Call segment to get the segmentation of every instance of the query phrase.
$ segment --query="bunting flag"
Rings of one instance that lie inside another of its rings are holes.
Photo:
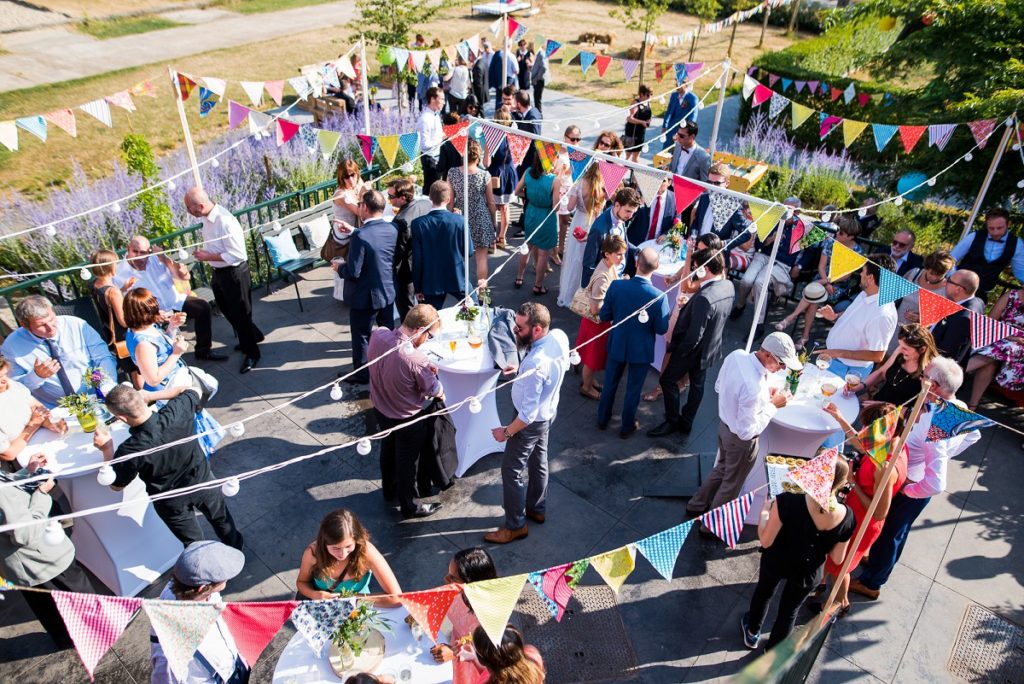
[[[293,122],[283,119],[276,119],[276,134],[275,139],[278,147],[282,146],[294,137],[298,133],[299,125]]]
[[[677,86],[682,86],[685,82],[687,78],[688,74],[688,70],[686,64],[674,64],[674,69],[676,80]]]
[[[742,95],[744,99],[750,99],[753,94],[760,84],[756,80],[749,76],[745,76],[743,80],[742,91]]]
[[[44,142],[47,140],[47,125],[45,119],[40,115],[19,118],[15,120],[17,127],[21,128],[35,136]]]
[[[42,115],[46,121],[56,126],[64,131],[72,137],[77,137],[77,128],[76,119],[73,110],[69,109],[56,110]]]
[[[302,124],[299,129],[299,137],[302,143],[310,154],[315,154],[318,150],[319,144],[318,142],[317,129],[310,124]]]
[[[636,548],[634,544],[629,544],[614,550],[590,557],[590,564],[599,574],[613,591],[617,594],[625,581],[635,568],[635,560]]]
[[[376,137],[371,135],[357,134],[357,138],[360,144],[360,148],[363,156],[366,162],[367,166],[371,166],[373,157],[377,149],[378,145]]]
[[[878,152],[882,152],[889,142],[900,128],[896,125],[880,124],[872,124],[872,130]]]
[[[783,93],[793,84],[793,79],[789,79],[784,77],[781,79],[782,85],[782,91]]]
[[[453,145],[460,155],[464,155],[468,141],[468,132],[469,120],[454,124],[442,126],[445,138]]]
[[[533,141],[535,150],[539,157],[543,168],[545,172],[551,172],[561,152],[561,145],[557,143],[546,142],[537,140],[539,141]]]
[[[155,98],[157,95],[156,90],[152,83],[148,80],[145,80],[131,87],[129,91],[134,97],[143,96]]]
[[[569,46],[565,46],[563,51],[562,60],[563,65],[570,64],[574,58],[575,58],[580,54],[578,50]]]
[[[633,179],[637,186],[646,204],[650,205],[655,199],[663,183],[669,177],[663,174],[644,171],[633,170]]]
[[[326,87],[330,87],[336,89],[340,89],[340,82],[336,68],[332,65],[326,65],[321,70],[323,85]],[[262,82],[260,85],[262,90],[263,85]]]
[[[776,227],[781,219],[785,216],[787,209],[786,205],[778,204],[771,204],[752,201],[749,205],[753,223],[756,229],[756,234],[760,240],[764,241]]]
[[[143,603],[143,608],[159,641],[167,660],[169,668],[176,678],[183,681],[187,679],[188,665],[199,646],[219,617],[223,604],[208,602],[157,600],[148,600]]]
[[[783,95],[774,92],[769,102],[769,119],[776,119],[790,102],[790,100]]]
[[[592,162],[593,158],[581,150],[570,147],[568,153],[570,164],[571,177],[574,184],[580,178]]]
[[[186,75],[179,72],[177,74],[177,84],[180,98],[182,102],[187,101],[197,84],[195,81]]]
[[[849,104],[856,95],[856,91],[853,83],[851,82],[843,92],[844,103]]]
[[[797,216],[792,226],[790,235],[789,254],[795,254],[801,249],[800,244],[805,234],[808,223],[801,217]]]
[[[795,85],[796,93],[800,94],[806,85],[806,81],[801,81],[797,80],[796,82],[795,80]]]
[[[518,166],[522,163],[531,144],[531,139],[515,134],[508,134],[507,141],[509,147],[509,151],[513,162]]]
[[[463,591],[478,620],[492,643],[499,645],[509,618],[514,609],[528,576],[526,573],[517,575],[469,583],[462,586]]]
[[[549,39],[548,39],[544,49],[545,49],[545,55],[550,58],[556,52],[562,47],[562,43]]]
[[[846,247],[841,243],[836,241],[832,243],[832,253],[829,265],[828,277],[830,281],[834,281],[839,278],[861,268],[867,261],[866,257],[850,248]]]
[[[890,450],[890,443],[894,437],[899,415],[899,410],[894,410],[885,414],[860,430],[858,436],[862,447],[877,465],[884,466],[888,458]]]
[[[655,70],[655,74],[656,80],[660,83],[663,79],[665,73],[663,64],[659,62],[654,64]],[[746,87],[746,80],[744,80],[744,91]],[[744,94],[744,98],[749,97],[749,94]]]
[[[792,103],[792,113],[791,128],[794,130],[800,127],[814,112],[812,108],[804,106],[794,101]]]
[[[228,112],[229,128],[235,128],[248,118],[250,112],[249,108],[233,100],[228,100]]]
[[[744,521],[752,505],[754,492],[752,491],[745,495],[711,510],[699,517],[707,528],[726,543],[730,548],[734,548],[742,532]]]
[[[596,163],[598,163],[605,192],[609,200],[611,199],[628,172],[628,168],[600,159]]]
[[[941,407],[932,411],[931,424],[926,436],[926,442],[937,441],[950,438],[955,436],[995,425],[995,423],[989,419],[949,401],[943,401]]]
[[[835,102],[843,95],[843,91],[834,87],[830,89],[830,101]]]
[[[755,87],[752,97],[751,103],[754,108],[758,106],[772,98],[774,91],[767,87],[759,83]]]
[[[434,68],[435,74],[441,62],[441,55],[442,51],[441,48],[436,48],[427,52],[429,60]]]
[[[821,242],[830,236],[826,231],[819,226],[815,225],[800,239],[800,248],[805,249]]]
[[[104,98],[109,104],[119,107],[129,112],[135,112],[137,109],[128,90],[124,90],[108,96]]]
[[[273,99],[277,106],[281,106],[283,100],[284,88],[284,80],[276,80],[274,81],[269,81],[265,82],[264,87],[266,91],[271,97]]]
[[[598,55],[596,58],[596,64],[599,76],[599,77],[603,78],[607,70],[611,63],[612,59],[610,56],[604,55]]]
[[[842,123],[844,142],[844,147],[850,147],[868,125],[867,122],[856,121],[847,119],[844,119]]]
[[[819,85],[819,81],[808,81],[807,84],[808,84],[809,94],[813,95],[817,93]]]
[[[220,97],[223,98],[226,92],[226,88],[227,84],[225,80],[211,77],[200,77],[199,81],[207,89],[215,93]]]
[[[79,109],[93,117],[108,127],[112,127],[112,119],[110,109],[108,103],[102,98],[79,106]]]
[[[880,268],[880,275],[879,290],[877,303],[879,307],[894,302],[918,291],[918,286],[911,282],[886,269]]]
[[[388,135],[386,136],[377,136],[378,145],[389,167],[395,167],[395,160],[399,146],[399,135]]]
[[[929,146],[936,146],[941,152],[946,147],[956,127],[956,124],[934,124],[928,126],[929,142]]]
[[[866,107],[870,103],[871,99],[870,94],[866,93],[859,93],[857,97],[859,103],[861,107]]]
[[[395,47],[397,48],[392,48],[392,53],[395,58],[395,65],[399,72],[408,67],[409,57],[409,51],[405,49]]]
[[[931,326],[946,317],[963,309],[963,307],[944,297],[922,288],[918,290],[919,300],[919,324],[923,327]]]
[[[561,620],[574,590],[579,583],[585,571],[589,565],[589,560],[585,559],[561,565],[542,571],[530,572],[527,579],[545,603],[557,622]]]
[[[240,85],[246,93],[254,107],[259,107],[262,103],[262,98],[264,86],[264,82],[257,82],[241,81]]]
[[[839,453],[838,447],[833,447],[822,452],[805,463],[790,471],[789,476],[803,491],[813,499],[824,509],[829,509],[832,493],[832,487],[835,477],[835,468]]]
[[[329,158],[335,150],[340,140],[340,133],[336,132],[319,129],[316,132],[322,156],[325,159]]]
[[[773,74],[769,74],[769,87],[773,87],[777,84],[780,79],[779,75]]]
[[[677,175],[673,175],[673,190],[676,206],[676,214],[680,214],[696,200],[704,191],[701,187],[693,183],[684,177]]]
[[[624,80],[629,81],[632,79],[639,66],[639,61],[637,60],[620,59],[619,61],[624,73]]]
[[[8,150],[13,152],[18,150],[18,138],[17,127],[14,121],[0,121],[0,144],[3,144]]]
[[[142,604],[142,599],[137,598],[53,591],[50,595],[56,605],[78,654],[91,680],[96,666],[103,656],[117,640]]]
[[[407,156],[410,162],[414,161],[419,155],[419,135],[417,132],[400,134],[399,141],[402,149]]]
[[[972,348],[975,350],[992,345],[996,342],[1010,336],[1022,336],[1022,331],[1011,325],[987,316],[971,311],[970,316]]]
[[[837,116],[831,115],[822,112],[819,114],[820,122],[820,129],[819,133],[822,140],[837,127],[842,123],[843,119]]]
[[[905,150],[908,155],[911,152],[926,130],[928,126],[919,126],[901,125],[899,128],[899,134]]]
[[[432,640],[436,642],[441,625],[454,599],[462,594],[458,585],[444,585],[446,586],[424,591],[399,594],[399,600],[413,618],[430,636]]]
[[[997,121],[994,119],[984,119],[970,122],[967,124],[979,149],[984,149],[990,135],[995,128]]]
[[[579,54],[582,73],[585,75],[590,67],[596,60],[597,54],[587,51],[581,51]]]
[[[711,192],[709,199],[709,207],[712,212],[712,222],[716,231],[720,230],[730,218],[741,207],[741,201],[733,196],[718,192]]]
[[[666,580],[671,581],[676,563],[682,546],[693,524],[693,520],[688,520],[676,526],[636,542],[636,547],[651,564]]]
[[[330,600],[302,601],[292,611],[290,618],[293,624],[319,659],[324,647],[328,643],[340,624],[345,621],[357,604],[356,599],[334,599]]]
[[[483,126],[483,133],[485,141],[486,150],[489,154],[493,155],[507,136],[507,133],[503,130],[493,126]]]
[[[205,117],[216,105],[220,101],[216,98],[216,94],[212,91],[203,86],[200,86],[199,99],[199,114],[201,118]]]
[[[298,605],[299,601],[279,601],[275,602],[228,602],[220,615],[232,637],[244,662],[251,668],[278,631]]]
[[[312,89],[305,77],[299,77],[288,78],[288,83],[296,93],[300,100],[304,100],[311,94]]]

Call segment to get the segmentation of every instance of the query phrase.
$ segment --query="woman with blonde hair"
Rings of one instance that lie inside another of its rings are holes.
[[[492,191],[492,196],[498,211],[499,217],[497,232],[496,246],[503,249],[507,247],[505,239],[509,223],[509,207],[518,182],[516,170],[506,139],[502,139],[498,146],[492,152],[488,152],[485,156],[485,165],[491,177]],[[502,106],[496,112],[493,119],[496,123],[508,127],[512,127],[512,119],[508,106]]]
[[[599,165],[591,162],[582,176],[569,192],[568,210],[572,212],[572,218],[566,236],[559,281],[559,292],[557,303],[562,306],[569,307],[581,279],[583,270],[583,257],[591,224],[604,209],[606,198]]]
[[[358,228],[360,222],[359,205],[362,195],[369,187],[362,182],[359,166],[354,160],[346,158],[339,161],[336,173],[337,187],[332,197],[332,207],[333,213],[332,230],[329,237],[338,247],[337,256],[343,259],[347,254],[352,232]],[[335,273],[334,291],[333,295],[338,301],[343,301],[344,281],[338,273],[339,258],[335,258],[331,265]]]
[[[122,357],[118,354],[117,344],[125,342],[127,331],[123,309],[124,295],[114,282],[119,256],[113,251],[102,249],[91,254],[90,263],[94,265],[91,269],[93,279],[90,288],[90,295],[99,315],[102,336],[115,359],[119,370],[130,378],[136,389],[140,389],[142,385],[138,369],[129,355]]]

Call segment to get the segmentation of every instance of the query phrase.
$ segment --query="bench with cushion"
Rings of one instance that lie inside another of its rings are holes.
[[[320,256],[321,247],[331,233],[332,204],[330,199],[310,208],[284,216],[260,227],[259,231],[263,247],[266,251],[268,268],[267,279],[267,291],[269,295],[272,276],[272,269],[276,269],[279,276],[286,282],[294,285],[300,311],[304,311],[298,286],[301,272],[324,263]]]

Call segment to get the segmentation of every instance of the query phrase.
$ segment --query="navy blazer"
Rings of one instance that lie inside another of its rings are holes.
[[[656,199],[649,205],[641,207],[636,213],[627,232],[627,240],[630,244],[638,245],[647,240],[647,235],[650,229],[651,217]],[[672,227],[679,216],[676,212],[674,192],[670,189],[662,197],[662,202],[665,206],[660,224],[657,229],[655,237],[666,234]]]
[[[396,227],[380,218],[372,219],[352,233],[347,261],[340,268],[340,274],[344,281],[344,301],[353,309],[384,309],[392,306],[395,300],[394,267],[394,257],[398,235]]]
[[[589,283],[597,265],[603,257],[601,250],[601,245],[614,226],[612,217],[613,207],[609,207],[596,218],[590,228],[582,259],[583,267],[580,286],[585,288]],[[625,273],[631,275],[635,272],[635,258],[636,246],[629,241],[630,229],[636,218],[635,214],[633,219],[625,223],[625,233],[623,237],[627,242],[627,257],[625,267]]]
[[[970,324],[970,312],[984,314],[985,302],[977,297],[973,297],[961,305],[965,309],[944,318],[933,326],[932,332],[937,348],[942,355],[952,359],[964,368],[972,350]]]
[[[464,228],[463,218],[445,209],[431,211],[425,215],[415,219],[411,222],[413,263],[413,282],[416,293],[433,296],[449,293],[462,293],[465,289],[464,265],[465,259]]]
[[[608,357],[617,362],[629,364],[651,364],[654,360],[654,349],[656,336],[667,332],[670,312],[667,296],[655,287],[647,277],[638,276],[627,280],[616,280],[610,284],[600,311],[601,320],[618,323],[656,297],[661,297],[647,309],[648,321],[642,324],[636,315],[609,332]]]
[[[488,87],[496,89],[498,93],[498,98],[500,101],[500,91],[506,85],[514,84],[518,82],[518,62],[512,54],[505,57],[505,52],[500,50],[493,53],[489,61],[488,68]],[[504,56],[507,60],[508,65],[507,74],[507,80],[502,83],[502,59]]]
[[[521,130],[538,135],[541,135],[541,125],[539,122],[543,119],[536,108],[531,106],[526,112],[521,114],[516,112],[513,117],[516,123],[516,127]]]

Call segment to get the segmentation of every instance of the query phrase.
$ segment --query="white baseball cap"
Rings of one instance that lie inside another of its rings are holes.
[[[764,339],[761,344],[761,348],[774,356],[790,370],[797,371],[802,370],[803,366],[797,357],[794,344],[790,336],[782,332],[773,332]]]

